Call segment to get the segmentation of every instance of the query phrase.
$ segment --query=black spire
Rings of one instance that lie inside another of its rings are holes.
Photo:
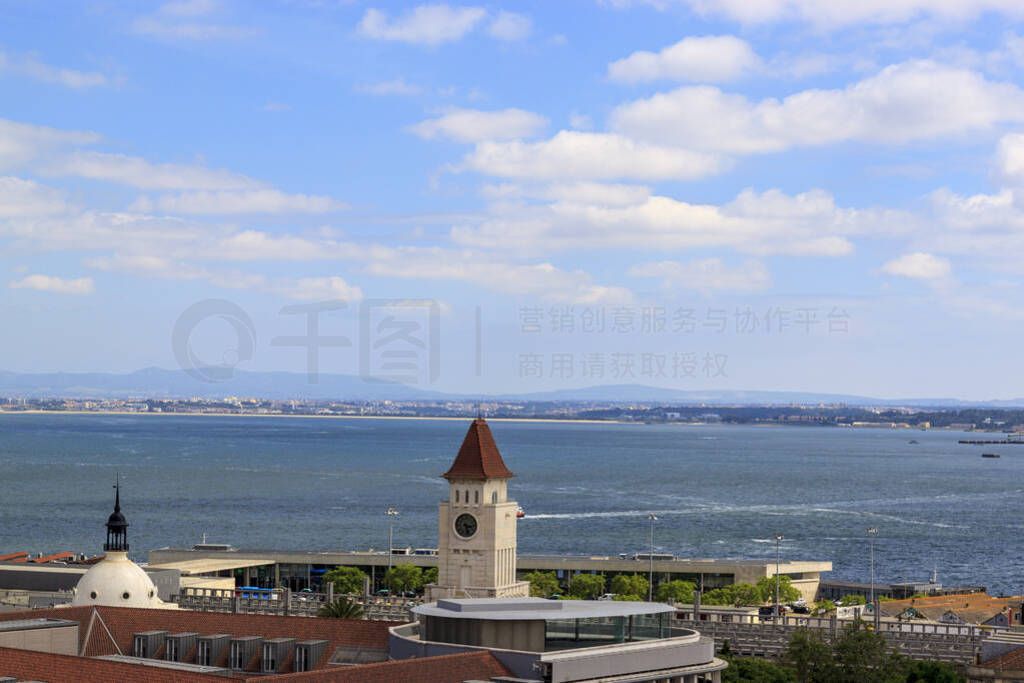
[[[106,542],[104,545],[104,551],[119,551],[126,552],[130,549],[127,540],[127,528],[129,525],[120,509],[119,490],[119,475],[115,484],[115,503],[114,510],[106,522],[107,534]]]

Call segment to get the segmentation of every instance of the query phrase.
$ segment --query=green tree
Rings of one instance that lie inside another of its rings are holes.
[[[680,580],[672,580],[658,585],[656,596],[658,601],[663,602],[673,601],[683,603],[692,603],[694,592],[696,585],[690,581]]]
[[[559,584],[555,572],[532,571],[523,575],[522,579],[530,583],[530,596],[537,597],[547,598],[560,592]]]
[[[632,596],[645,600],[648,594],[649,586],[647,578],[637,574],[627,575],[623,574],[619,574],[612,577],[609,586],[609,591],[617,595],[626,596]]]
[[[421,568],[410,564],[402,564],[394,567],[385,573],[384,582],[388,589],[393,592],[402,592],[421,589],[423,582],[423,573]]]
[[[823,614],[836,610],[836,605],[833,601],[826,599],[814,603],[813,613],[817,614]]]
[[[906,668],[906,683],[962,683],[966,679],[951,665],[944,662],[933,662],[911,661]]]
[[[723,670],[721,679],[723,683],[793,683],[796,679],[792,671],[786,667],[774,662],[752,657],[734,657],[726,655],[722,657],[729,663],[728,669]]]
[[[634,595],[630,595],[616,594],[612,599],[615,601],[643,601],[643,599],[638,596]]]
[[[323,606],[318,611],[318,616],[328,618],[353,619],[362,619],[364,615],[363,607],[358,603],[351,599],[345,596],[338,596],[334,601]]]
[[[906,660],[894,651],[890,651],[882,635],[867,629],[864,621],[859,620],[843,629],[842,634],[833,645],[834,658],[839,674],[831,680],[837,683],[902,683],[906,680],[907,672]]]
[[[822,640],[817,633],[812,633],[806,629],[798,629],[792,636],[781,661],[793,670],[797,683],[814,683],[831,681],[836,675],[835,666],[830,646]]]
[[[839,605],[845,606],[866,605],[867,600],[863,595],[846,595],[841,598]]]
[[[722,606],[750,606],[757,605],[762,602],[760,593],[756,586],[745,583],[739,583],[708,591],[702,595],[702,604]]]
[[[434,567],[423,569],[422,578],[422,584],[436,584],[438,580],[438,568]]]
[[[792,586],[791,579],[788,575],[779,575],[779,596],[780,602],[784,604],[799,600],[802,596],[798,589]],[[775,577],[762,577],[757,584],[757,588],[761,598],[760,602],[770,603],[774,604],[775,598],[776,581]]]
[[[604,593],[605,579],[603,575],[591,574],[577,574],[572,577],[569,587],[569,592],[571,596],[581,599],[594,599]]]
[[[367,575],[362,571],[356,567],[348,566],[338,566],[324,573],[323,581],[327,583],[333,583],[335,593],[346,594],[362,594],[364,587],[364,581]]]

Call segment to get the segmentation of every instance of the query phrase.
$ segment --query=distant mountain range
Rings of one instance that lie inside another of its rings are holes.
[[[1011,408],[1024,406],[1024,398],[982,401],[967,401],[954,398],[914,398],[884,399],[856,395],[785,391],[687,391],[633,384],[617,384],[519,394],[454,394],[427,390],[405,384],[368,382],[357,376],[321,373],[318,383],[311,384],[304,373],[235,371],[231,379],[223,382],[202,382],[180,370],[147,368],[131,373],[20,373],[0,371],[0,395],[33,398],[65,397],[70,398],[218,398],[231,396],[273,399],[370,401],[375,400],[413,401],[418,400],[489,400],[555,402],[597,402],[731,405],[844,404],[856,406],[965,407]]]

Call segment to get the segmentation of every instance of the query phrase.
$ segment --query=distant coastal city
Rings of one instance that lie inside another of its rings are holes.
[[[1014,437],[1024,432],[1024,409],[864,406],[815,404],[763,405],[668,405],[656,402],[542,401],[497,401],[479,400],[407,401],[376,400],[368,401],[280,400],[240,397],[179,399],[83,398],[27,398],[0,396],[0,413],[44,412],[49,413],[106,413],[207,415],[437,418],[463,418],[482,413],[493,419],[578,420],[692,424],[791,425],[858,428],[934,429],[1004,433]]]

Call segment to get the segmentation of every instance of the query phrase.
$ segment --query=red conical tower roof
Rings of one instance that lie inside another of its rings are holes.
[[[477,480],[510,478],[516,476],[507,469],[502,459],[488,425],[484,419],[478,417],[471,424],[455,460],[449,470],[442,477],[449,479],[466,479]]]

